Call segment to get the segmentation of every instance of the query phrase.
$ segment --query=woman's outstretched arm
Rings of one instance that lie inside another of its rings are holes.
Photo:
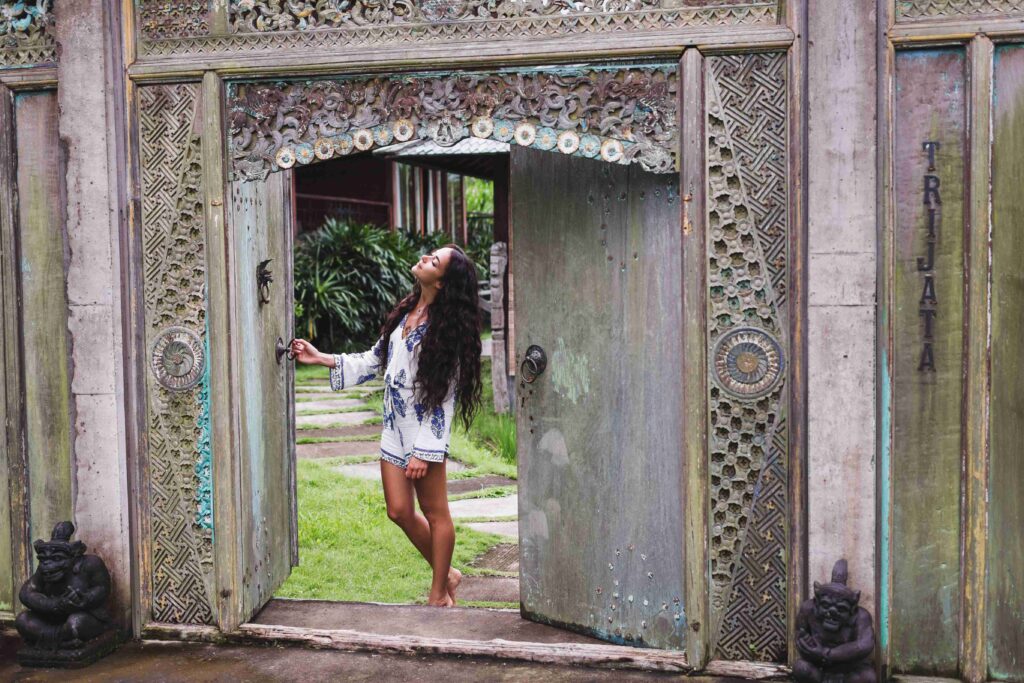
[[[300,339],[293,340],[292,351],[297,361],[308,364],[318,364],[330,368],[330,386],[334,392],[363,383],[372,379],[379,373],[384,359],[385,350],[383,337],[381,337],[371,350],[360,353],[327,354],[317,350],[310,342]]]

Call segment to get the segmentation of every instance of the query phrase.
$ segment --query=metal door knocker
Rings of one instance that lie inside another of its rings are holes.
[[[520,369],[523,380],[528,383],[533,383],[538,376],[543,373],[546,368],[547,362],[546,354],[540,346],[536,345],[532,345],[527,348],[525,356]]]
[[[260,262],[257,267],[256,279],[258,290],[258,300],[261,305],[266,304],[270,302],[270,285],[273,281],[272,273],[267,266],[273,259],[267,259]]]
[[[285,344],[282,338],[278,336],[275,350],[277,363],[281,365],[282,357],[286,357],[290,361],[295,361],[295,356],[291,349],[294,339]]]

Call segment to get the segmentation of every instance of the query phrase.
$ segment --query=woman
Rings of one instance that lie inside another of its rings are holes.
[[[298,362],[329,366],[332,391],[343,390],[384,374],[383,426],[380,449],[381,471],[388,516],[402,529],[434,570],[427,604],[452,607],[462,573],[450,566],[455,542],[454,528],[448,508],[445,459],[449,449],[452,423],[458,413],[467,429],[480,400],[481,323],[475,266],[457,244],[448,244],[421,257],[411,270],[415,280],[413,290],[391,311],[381,329],[381,336],[369,352],[349,354],[324,354],[309,342],[297,338],[291,348]],[[423,514],[416,512],[413,496],[414,489]]]

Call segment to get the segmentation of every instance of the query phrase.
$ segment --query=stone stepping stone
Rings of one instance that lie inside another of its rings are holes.
[[[296,391],[296,405],[300,407],[306,403],[316,401],[326,400],[328,401],[346,398],[351,398],[343,395],[344,392],[302,392]]]
[[[492,339],[485,339],[481,341],[481,357],[492,357]]]
[[[300,437],[323,438],[335,438],[351,436],[367,436],[371,435],[379,437],[382,431],[382,425],[362,425],[360,424],[337,428],[323,429],[313,429],[303,430],[297,435]]]
[[[510,538],[518,542],[518,522],[514,521],[506,522],[475,522],[467,523],[467,526],[475,530],[483,532],[496,534]]]
[[[349,477],[366,480],[381,480],[380,467],[379,461],[341,465],[334,469],[342,474]]]
[[[353,456],[377,455],[379,451],[379,440],[367,441],[335,442],[328,443],[298,444],[296,448],[297,458],[314,459]]]
[[[358,425],[367,419],[378,415],[378,412],[364,411],[359,412],[333,413],[314,415],[296,415],[296,427],[311,426],[324,426],[337,424],[350,425]],[[378,425],[378,432],[381,428]]]
[[[520,599],[519,590],[519,579],[515,577],[487,577],[465,576],[459,585],[456,595],[456,599],[459,604],[465,601],[482,601],[519,603]]]
[[[297,414],[305,411],[338,410],[348,408],[364,406],[365,404],[362,400],[355,398],[339,398],[337,397],[332,400],[326,400],[296,403],[295,406]]]
[[[485,553],[473,560],[471,564],[473,567],[484,568],[501,571],[515,572],[519,572],[519,548],[518,544],[510,543],[501,543],[493,547]]]
[[[496,498],[479,498],[449,501],[449,508],[453,518],[487,518],[511,516],[518,516],[518,495],[512,495]]]
[[[502,486],[515,485],[516,481],[512,479],[498,475],[489,475],[467,479],[462,479],[449,481],[447,487],[449,495],[464,493],[472,491],[476,491],[497,486]]]
[[[344,475],[360,479],[375,480],[381,480],[379,460],[371,462],[352,464],[342,464],[334,469]],[[447,465],[447,471],[460,471],[466,469],[465,465],[456,461],[449,459]],[[379,453],[379,446],[376,452]]]

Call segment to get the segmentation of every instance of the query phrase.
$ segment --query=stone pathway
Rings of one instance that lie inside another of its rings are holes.
[[[465,518],[492,517],[503,517],[514,516],[518,514],[518,503],[517,494],[508,496],[491,498],[473,498],[450,501],[449,506],[452,517],[456,519]]]
[[[378,456],[381,425],[363,425],[363,420],[380,414],[376,406],[380,397],[372,395],[382,390],[380,382],[372,382],[341,392],[330,392],[327,379],[315,379],[296,384],[296,421],[298,438],[339,439],[343,440],[296,444],[297,457],[315,459],[342,457]],[[450,501],[450,509],[454,520],[475,520],[462,523],[473,529],[502,536],[507,540],[490,549],[471,563],[473,567],[501,572],[499,576],[465,576],[458,595],[460,603],[467,601],[487,603],[519,603],[518,554],[518,501],[516,493],[500,497],[465,498]],[[515,486],[515,480],[495,475],[451,479],[448,484],[449,496],[468,494],[500,486]],[[366,462],[351,462],[340,464],[336,469],[346,476],[364,480],[380,480],[380,462],[376,459]],[[462,463],[449,459],[447,469],[449,476],[470,469]],[[374,407],[370,410],[350,412],[335,412],[367,404]]]
[[[328,410],[337,411],[342,411],[347,408],[353,408],[366,405],[364,401],[354,398],[336,398],[329,400],[321,400],[296,403],[296,410],[297,414],[301,415],[305,412],[322,411]]]
[[[345,412],[310,415],[296,415],[296,427],[302,431],[304,427],[313,426],[317,426],[324,427],[334,425],[360,425],[369,418],[377,416],[377,412],[363,411],[357,412]]]

